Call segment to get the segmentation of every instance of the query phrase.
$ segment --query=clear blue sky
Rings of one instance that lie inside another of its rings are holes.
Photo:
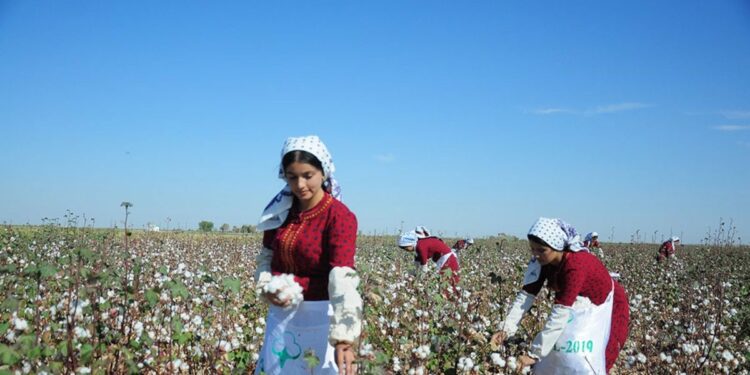
[[[280,147],[287,136],[319,134],[335,157],[346,204],[357,214],[363,232],[382,231],[421,224],[445,234],[481,236],[501,232],[523,235],[538,216],[563,217],[585,232],[593,230],[626,242],[638,228],[647,240],[672,232],[696,243],[722,218],[732,218],[744,243],[750,242],[750,7],[747,1],[578,2],[424,1],[223,2],[151,1],[0,1],[0,223],[39,223],[43,217],[63,217],[66,209],[95,218],[98,226],[122,225],[122,201],[133,202],[131,224],[142,227],[149,222],[165,227],[196,228],[200,219],[233,225],[254,224],[265,204],[284,184],[276,176]]]

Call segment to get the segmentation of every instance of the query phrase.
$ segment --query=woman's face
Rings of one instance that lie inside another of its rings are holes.
[[[539,261],[541,265],[546,265],[551,263],[556,264],[560,259],[562,255],[562,252],[557,251],[548,246],[534,242],[535,241],[529,241],[530,246],[530,250],[533,256]]]
[[[323,178],[323,172],[312,165],[306,163],[294,162],[286,167],[285,174],[286,181],[295,197],[299,199],[302,203],[314,202],[322,198],[324,192],[322,188]]]

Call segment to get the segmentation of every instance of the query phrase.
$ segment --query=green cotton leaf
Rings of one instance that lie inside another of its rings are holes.
[[[175,336],[174,339],[179,345],[184,345],[192,338],[192,334],[189,332],[183,332]]]
[[[308,368],[312,369],[318,366],[320,362],[320,360],[316,355],[314,350],[313,349],[309,349],[305,351],[304,356],[303,358],[306,363]]]
[[[28,335],[23,335],[18,337],[17,342],[20,348],[24,353],[28,352],[35,346],[36,342],[36,335],[32,334],[26,334]]]
[[[172,327],[174,332],[173,339],[175,339],[177,335],[178,335],[183,331],[184,327],[183,323],[179,320],[173,320],[172,323]]]
[[[88,364],[91,360],[94,353],[94,348],[92,345],[88,344],[84,344],[80,349],[80,356],[83,363]]]
[[[224,289],[239,294],[240,290],[241,284],[240,280],[236,278],[225,278],[222,283],[224,287]]]
[[[38,273],[38,267],[34,265],[29,265],[23,271],[25,275],[30,276],[36,276]]]
[[[54,356],[55,352],[54,348],[49,346],[46,346],[42,351],[42,355],[47,358],[50,357]]]
[[[65,341],[63,341],[59,343],[57,347],[57,351],[63,355],[65,357],[69,356],[68,355],[68,351],[67,342]]]
[[[11,366],[19,362],[21,358],[19,354],[15,352],[12,348],[0,343],[0,361],[5,365],[9,365]]]
[[[0,267],[0,273],[14,273],[17,271],[17,267],[13,264],[10,264]]]
[[[27,358],[31,360],[35,360],[41,357],[42,355],[42,348],[37,346],[30,350],[26,355]]]
[[[159,302],[160,296],[157,292],[152,289],[148,289],[145,294],[145,297],[150,307],[154,307]]]
[[[64,369],[64,363],[62,362],[53,362],[49,363],[49,368],[55,373],[62,373]]]
[[[181,298],[186,299],[189,297],[189,293],[185,285],[178,281],[176,282],[171,282],[169,286],[171,293],[173,297],[183,297]]]
[[[92,260],[94,258],[94,254],[90,249],[86,248],[79,248],[77,251],[78,255],[82,258],[88,261]]]
[[[9,323],[5,322],[7,323],[0,323],[0,336],[4,336],[7,331],[9,327]]]
[[[47,263],[43,263],[45,264],[40,265],[39,270],[41,277],[46,278],[54,276],[58,271],[58,269],[52,265]]]
[[[166,266],[161,266],[158,268],[158,272],[163,275],[168,275],[168,271]]]

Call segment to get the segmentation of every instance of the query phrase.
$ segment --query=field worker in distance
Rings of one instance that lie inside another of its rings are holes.
[[[599,256],[600,258],[604,258],[604,254],[602,249],[598,240],[598,236],[599,236],[597,232],[591,232],[586,235],[583,244],[583,246],[589,249],[593,253]]]
[[[340,200],[340,188],[333,176],[335,169],[332,158],[326,147],[317,136],[287,138],[283,146],[278,176],[287,184],[271,201],[264,210],[257,229],[263,230],[263,248],[258,256],[255,275],[256,289],[261,298],[270,303],[264,340],[255,374],[355,374],[355,348],[361,331],[362,301],[357,289],[359,282],[354,263],[356,245],[357,223],[356,217]],[[320,361],[316,367],[309,369],[303,356],[311,348]]]
[[[452,273],[452,282],[454,286],[458,283],[459,279],[458,273],[459,269],[459,264],[455,253],[439,238],[431,235],[426,231],[419,231],[425,227],[417,227],[417,229],[405,233],[400,236],[398,240],[398,246],[402,249],[411,252],[415,252],[415,261],[422,270],[427,269],[428,260],[432,259],[436,263],[436,267],[439,272],[443,273],[445,269],[450,269]]]
[[[523,367],[533,365],[534,374],[588,374],[592,373],[603,374],[611,369],[628,336],[629,308],[626,293],[619,283],[613,280],[605,267],[598,258],[585,250],[574,228],[560,219],[539,218],[531,228],[528,237],[532,257],[525,275],[522,289],[509,309],[500,331],[492,336],[492,342],[497,345],[516,332],[524,313],[530,309],[536,297],[546,280],[547,287],[555,292],[554,305],[542,331],[536,335],[528,354],[519,357],[519,364]]]
[[[458,254],[459,251],[465,250],[469,248],[470,246],[474,244],[474,240],[471,238],[464,238],[466,239],[461,239],[456,242],[452,248],[452,250]]]
[[[677,236],[673,236],[668,240],[662,243],[659,249],[657,257],[657,261],[660,262],[668,258],[673,257],[676,251],[676,247],[680,244],[680,240]]]

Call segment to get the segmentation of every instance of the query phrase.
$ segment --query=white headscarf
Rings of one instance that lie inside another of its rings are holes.
[[[317,135],[301,137],[291,137],[286,139],[281,151],[281,159],[289,152],[299,150],[308,152],[315,156],[321,163],[325,180],[324,185],[327,191],[336,199],[341,200],[341,190],[340,186],[333,176],[335,170],[335,166],[332,158],[327,148]],[[257,229],[262,231],[274,229],[280,227],[285,221],[293,202],[293,195],[288,183],[269,203],[265,208],[257,225]],[[285,180],[285,172],[282,164],[280,162],[278,174],[278,177]]]
[[[598,237],[598,233],[596,232],[589,232],[585,237],[585,241],[593,241],[593,237]]]
[[[529,230],[528,234],[533,235],[543,240],[554,249],[558,251],[562,251],[566,249],[575,252],[583,250],[588,252],[588,249],[581,244],[580,236],[576,231],[574,227],[560,219],[540,217]]]
[[[679,237],[675,236],[672,236],[670,239],[670,240],[672,247],[673,250],[676,250],[676,247],[675,242],[680,241]]]
[[[419,239],[427,238],[432,236],[427,228],[423,226],[417,226],[414,231]]]
[[[399,247],[410,246],[415,246],[417,245],[418,237],[417,232],[413,230],[408,232],[402,233],[398,240],[398,245]]]

